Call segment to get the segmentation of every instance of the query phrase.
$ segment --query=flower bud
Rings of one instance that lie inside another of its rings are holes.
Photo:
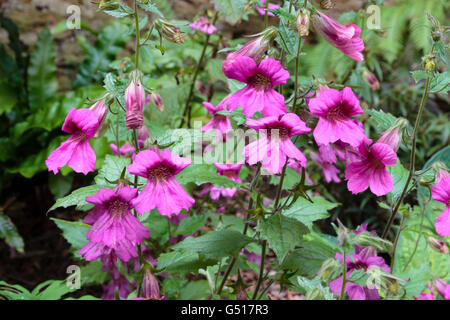
[[[422,59],[422,63],[425,69],[426,70],[430,72],[434,71],[436,63],[435,60],[435,55],[431,55],[433,54],[425,56]]]
[[[449,254],[449,249],[445,242],[432,237],[428,237],[427,240],[427,241],[431,248],[435,250],[436,251],[446,254]]]
[[[337,238],[339,246],[346,246],[349,244],[350,236],[349,230],[343,225],[339,219],[337,219],[338,224],[338,228],[335,224],[332,224],[333,228],[334,228],[336,233],[337,233]]]
[[[384,132],[378,140],[377,142],[379,143],[383,143],[389,145],[396,153],[399,148],[400,144],[402,140],[403,130],[407,125],[408,124],[407,120],[403,118],[398,118],[391,127]]]
[[[126,88],[125,99],[127,111],[126,114],[126,125],[128,129],[138,129],[142,127],[143,123],[143,108],[145,100],[145,92],[142,84],[140,80],[136,77],[131,80],[131,81],[127,89]]]
[[[150,137],[148,129],[145,125],[141,127],[138,132],[138,140],[139,148],[142,149],[144,148],[146,140]]]
[[[321,289],[316,288],[307,292],[305,296],[305,300],[324,300],[324,294]]]
[[[180,31],[180,29],[173,24],[165,20],[161,19],[157,19],[155,22],[155,26],[156,28],[163,37],[172,42],[179,44],[184,43],[184,39]]]
[[[364,232],[357,235],[356,236],[356,244],[360,246],[367,247],[372,247],[381,252],[385,252],[392,248],[392,243],[374,235],[366,232]]]
[[[332,0],[321,0],[320,3],[320,7],[325,10],[328,10],[334,7],[334,4]]]
[[[327,282],[332,280],[333,279],[334,279],[340,275],[342,271],[342,267],[338,260],[332,258],[328,258],[330,259],[325,260],[319,270],[317,274],[320,275],[323,280]]]
[[[147,269],[144,272],[144,276],[143,280],[142,289],[144,296],[144,298],[152,300],[161,300],[160,294],[160,290],[158,282],[154,275],[152,274],[151,270]]]
[[[111,10],[115,10],[119,8],[119,2],[116,0],[102,0],[99,4],[99,8],[100,10],[104,10],[108,11]]]
[[[164,111],[164,104],[163,104],[161,96],[158,94],[153,92],[150,97],[150,99],[153,105],[155,105],[158,110],[162,112]]]
[[[432,38],[434,42],[439,42],[441,39],[442,35],[440,31],[433,31],[431,35],[432,35]]]
[[[367,269],[366,273],[368,274],[367,287],[370,289],[386,290],[390,292],[394,295],[398,295],[400,292],[400,282],[407,282],[407,280],[398,277],[388,273],[382,269],[378,266],[372,265]]]
[[[102,136],[106,131],[108,127],[108,123],[105,120],[107,113],[108,109],[106,105],[105,98],[94,103],[89,109],[95,113],[98,117],[99,127],[96,132],[94,136],[94,138],[98,138]]]
[[[437,183],[443,179],[445,178],[449,178],[450,177],[450,173],[449,170],[443,162],[439,161],[436,162],[432,164],[432,168],[435,173],[436,179],[435,178],[436,182]]]
[[[363,74],[363,78],[365,82],[369,85],[372,90],[379,90],[380,88],[380,84],[378,80],[375,75],[366,69],[364,69]]]
[[[450,300],[450,284],[448,284],[441,279],[440,278],[436,278],[433,283],[436,290],[445,300]]]
[[[308,36],[309,34],[309,12],[305,9],[304,8],[300,10],[297,19],[297,30],[300,37],[304,38]]]

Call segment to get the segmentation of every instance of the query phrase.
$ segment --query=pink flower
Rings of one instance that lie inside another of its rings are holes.
[[[121,146],[119,150],[120,154],[125,156],[126,155],[130,153],[135,151],[135,149],[131,144],[127,142]],[[110,148],[115,156],[116,155],[118,154],[118,149],[116,144],[110,144]]]
[[[213,25],[212,25],[207,17],[203,16],[202,16],[188,26],[192,29],[197,29],[207,34],[212,34],[217,31],[217,28]]]
[[[139,129],[138,134],[138,140],[139,148],[142,149],[145,147],[145,143],[148,138],[150,137],[148,129],[146,126],[143,126]]]
[[[269,41],[264,39],[263,35],[250,41],[243,46],[243,47],[236,51],[229,53],[225,59],[222,64],[222,70],[225,75],[227,74],[227,70],[234,61],[239,57],[245,56],[251,58],[257,62],[258,64],[261,60],[268,47]]]
[[[346,257],[347,277],[355,270],[362,269],[366,271],[371,267],[378,267],[387,272],[390,273],[390,269],[387,265],[382,257],[377,257],[374,250],[368,247],[361,250],[358,254],[354,253],[351,257],[347,255]],[[348,294],[350,300],[379,300],[378,289],[370,289],[366,286],[357,285],[351,282],[346,282],[344,292]],[[335,296],[340,296],[343,282],[343,277],[342,276],[329,283],[329,286]],[[335,258],[340,260],[343,264],[343,255],[336,253]]]
[[[140,81],[133,79],[130,83],[126,90],[125,95],[125,101],[127,110],[126,115],[126,125],[128,129],[138,129],[142,127],[143,123],[143,109],[145,102],[145,92],[143,87]]]
[[[338,177],[338,173],[341,171],[335,167],[332,163],[324,160],[321,156],[321,154],[318,154],[314,152],[311,152],[310,155],[312,160],[318,164],[322,168],[325,179],[328,183],[332,181],[339,183],[342,180]]]
[[[428,287],[430,291],[429,293],[421,292],[420,291],[420,296],[415,296],[413,297],[417,300],[435,300],[434,297],[434,291],[430,284],[428,282],[427,287]]]
[[[262,133],[262,137],[246,146],[243,151],[244,156],[247,162],[251,165],[261,161],[263,166],[272,174],[276,174],[280,173],[282,168],[286,162],[287,157],[295,159],[304,167],[306,164],[307,160],[303,153],[295,146],[290,137],[306,133],[311,131],[301,119],[295,113],[290,113],[280,116],[272,116],[259,119],[247,119],[247,125],[252,128]]]
[[[340,91],[323,87],[316,93],[316,98],[307,99],[307,103],[310,110],[313,114],[319,116],[319,120],[313,133],[315,139],[318,145],[326,145],[340,141],[347,143],[354,147],[358,147],[360,143],[366,139],[364,131],[351,117],[363,113],[358,100],[351,88],[346,87]]]
[[[149,232],[131,212],[133,207],[131,200],[137,196],[138,189],[119,184],[114,190],[103,188],[98,191],[98,193],[92,196],[86,197],[86,201],[95,205],[96,209],[93,214],[96,220],[92,227],[87,234],[88,243],[78,252],[89,261],[94,260],[103,255],[112,249],[120,260],[127,262],[132,258],[137,258],[136,245],[143,242],[145,238],[149,238]],[[93,220],[91,216],[90,221]]]
[[[85,174],[94,171],[96,158],[95,153],[89,143],[89,139],[93,137],[99,127],[99,119],[96,113],[88,109],[78,109],[72,108],[66,118],[61,131],[72,134],[67,140],[62,143],[57,149],[53,151],[45,162],[46,165],[49,171],[53,171],[54,175],[58,173],[60,168],[67,164],[76,172]]]
[[[257,6],[256,8],[257,12],[261,15],[265,15],[265,10],[266,0],[261,0],[262,7]],[[268,9],[279,9],[281,5],[269,3],[268,5]],[[268,13],[267,11],[268,16],[275,16],[273,13],[268,11]]]
[[[127,298],[130,292],[130,284],[126,277],[124,275],[120,275],[119,277],[112,280],[107,284],[106,285],[102,285],[104,293],[103,294],[101,298],[103,300],[115,300],[116,298],[116,289],[120,298],[125,299]]]
[[[127,167],[128,171],[132,174],[149,179],[146,185],[137,198],[133,199],[132,203],[138,213],[142,214],[151,210],[157,208],[160,214],[168,216],[172,214],[179,214],[182,209],[188,210],[194,203],[194,199],[190,197],[177,181],[174,176],[192,163],[191,159],[187,158],[183,158],[171,153],[169,149],[162,151],[158,149],[152,150],[145,150],[138,153],[133,161],[133,163]]]
[[[407,120],[406,120],[402,118],[397,119],[392,126],[382,133],[381,137],[379,138],[377,142],[383,143],[389,145],[396,153],[399,148],[402,140],[402,131],[407,125]]]
[[[255,112],[261,111],[264,116],[277,116],[286,113],[286,108],[283,95],[274,90],[274,86],[286,83],[289,78],[289,72],[282,67],[280,62],[272,58],[264,58],[257,67],[256,61],[251,58],[244,56],[236,58],[224,71],[228,78],[234,79],[247,84],[244,88],[237,91],[226,101],[230,111],[234,110],[237,106],[242,106],[244,114],[249,117],[253,116]]]
[[[448,284],[441,279],[437,278],[434,281],[434,285],[436,289],[440,296],[441,295],[443,299],[448,300],[450,300],[450,284]]]
[[[103,99],[94,103],[89,109],[90,110],[94,112],[97,115],[99,124],[99,128],[96,133],[95,138],[97,138],[100,134],[102,125],[106,117],[108,109],[105,105],[105,100]]]
[[[361,52],[364,50],[364,41],[360,38],[361,30],[358,26],[352,24],[345,26],[339,23],[328,16],[318,11],[317,14],[312,14],[311,18],[311,22],[315,30],[332,45],[351,58],[358,61],[365,60]]]
[[[442,203],[446,205],[444,210],[435,221],[435,226],[437,233],[441,236],[450,237],[450,173],[444,170],[440,170],[437,180],[436,185],[431,188],[432,194],[433,199]]]
[[[220,164],[214,162],[215,167],[216,165],[218,175],[227,177],[229,179],[238,183],[242,183],[242,182],[239,176],[239,173],[243,164],[242,162],[235,164]],[[233,197],[237,191],[237,188],[227,188],[222,186],[218,187],[211,185],[210,190],[209,188],[210,195],[213,200],[218,200],[221,194],[224,197]]]
[[[371,192],[378,196],[382,196],[393,190],[393,180],[385,166],[393,166],[397,161],[397,155],[388,145],[381,143],[375,143],[368,150],[366,143],[362,143],[358,148],[361,158],[359,161],[349,163],[345,171],[345,178],[348,182],[347,187],[354,194],[359,193],[370,187]]]
[[[218,111],[226,110],[225,104],[228,98],[229,97],[225,97],[215,108],[210,102],[202,102],[208,113],[213,114],[213,118],[209,122],[209,123],[202,127],[202,132],[206,132],[215,129],[221,132],[222,135],[226,135],[226,133],[232,129],[231,123],[227,116],[223,115],[217,114]]]

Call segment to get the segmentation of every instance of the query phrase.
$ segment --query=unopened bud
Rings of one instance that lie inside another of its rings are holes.
[[[398,150],[402,140],[403,130],[407,125],[408,124],[407,120],[403,118],[398,118],[394,123],[389,129],[384,132],[378,140],[377,142],[379,143],[383,143],[389,145],[392,149],[393,151],[397,152],[397,149]]]
[[[163,104],[161,96],[158,94],[153,92],[150,98],[153,105],[155,105],[158,110],[162,112],[164,111],[164,104]]]
[[[438,278],[434,280],[434,286],[439,294],[440,295],[446,300],[450,300],[450,284],[448,284],[441,279],[439,278]]]
[[[144,276],[143,280],[142,289],[144,296],[144,298],[152,300],[161,300],[160,294],[160,290],[158,282],[156,278],[152,273],[151,270],[148,269],[144,271]]]
[[[367,247],[372,247],[381,252],[385,252],[392,248],[392,243],[381,238],[366,232],[356,235],[356,244],[360,246]]]
[[[119,8],[119,2],[116,0],[102,0],[99,4],[99,9],[102,10],[110,11],[111,10],[115,10]]]
[[[108,128],[108,124],[105,120],[107,114],[108,108],[106,105],[106,98],[105,98],[94,103],[89,109],[94,112],[97,116],[98,117],[99,127],[96,132],[94,136],[94,138],[98,138],[104,135],[104,134]]]
[[[305,296],[305,300],[324,300],[324,295],[323,291],[317,288],[316,288],[307,292]]]
[[[333,228],[334,228],[336,233],[337,233],[337,238],[339,246],[341,246],[341,247],[349,244],[350,236],[349,230],[343,225],[339,219],[337,219],[338,224],[338,228],[335,224],[332,224]]]
[[[386,290],[394,295],[398,295],[400,292],[400,282],[407,282],[407,280],[400,278],[389,273],[377,266],[373,265],[368,268],[366,272],[369,277],[367,281],[367,287],[370,289]]]
[[[145,92],[142,84],[138,77],[133,77],[125,93],[125,99],[127,111],[126,112],[126,125],[128,129],[138,129],[142,127],[143,123],[143,108],[145,101]]]
[[[320,3],[320,7],[325,10],[328,10],[334,7],[334,4],[332,0],[321,0]]]
[[[432,38],[434,42],[439,42],[441,39],[442,35],[440,31],[433,31],[431,35],[432,35]]]
[[[337,259],[330,258],[326,260],[325,260],[318,272],[318,276],[319,274],[323,280],[327,282],[332,280],[333,279],[334,279],[340,275],[342,271],[342,267]]]
[[[446,243],[445,242],[432,237],[428,237],[427,240],[427,241],[431,248],[437,251],[445,254],[449,254],[449,249]]]
[[[380,88],[380,84],[378,80],[375,75],[366,69],[364,69],[363,74],[363,78],[365,82],[369,85],[372,90],[379,90]]]
[[[422,61],[423,65],[425,69],[426,70],[430,72],[434,71],[436,63],[435,61],[436,59],[434,55],[428,55],[424,57],[423,56]]]
[[[161,19],[157,19],[155,22],[155,26],[161,35],[166,39],[172,42],[179,44],[184,43],[184,39],[180,31],[180,29],[173,24],[165,20]]]
[[[308,36],[309,34],[309,12],[305,9],[304,8],[300,10],[297,19],[297,30],[300,37],[304,38]]]

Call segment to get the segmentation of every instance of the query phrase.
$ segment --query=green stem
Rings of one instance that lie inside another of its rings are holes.
[[[400,222],[399,229],[397,233],[393,244],[392,257],[390,268],[393,273],[394,267],[396,254],[396,250],[399,238],[401,233],[403,229],[404,217],[404,215],[403,214]]]
[[[299,63],[301,50],[303,46],[304,39],[302,38],[300,38],[298,43],[297,50],[296,62],[295,69],[295,79],[294,94],[293,107],[292,109],[295,114],[296,112],[296,106],[298,94],[298,79]]]
[[[266,0],[265,5],[265,9],[264,24],[264,28],[267,28],[268,26],[268,13],[267,9],[268,9],[269,0]]]
[[[261,293],[257,299],[258,300],[260,300],[264,295],[270,287],[275,281],[274,279],[271,279],[268,284]]]
[[[138,13],[137,0],[135,0],[134,3],[134,13],[135,19],[136,37],[136,48],[135,61],[136,69],[139,69],[139,57],[140,39],[139,20]]]
[[[416,139],[417,133],[421,119],[425,104],[426,98],[428,94],[429,87],[430,81],[430,77],[427,77],[425,88],[424,92],[416,119],[414,128],[413,132],[412,143],[412,147],[411,151],[410,158],[409,174],[404,187],[400,196],[395,205],[382,236],[383,240],[387,235],[394,220],[400,206],[407,192],[409,184],[414,174],[415,168],[415,159],[416,143]]]
[[[190,88],[189,92],[188,97],[185,104],[182,121],[180,125],[180,128],[184,125],[186,113],[187,113],[187,127],[191,129],[191,110],[192,108],[190,102],[193,96],[194,89],[195,87],[195,83],[199,73],[202,64],[203,58],[204,58],[209,41],[210,37],[210,34],[206,34],[206,38],[201,54],[200,58],[195,69]],[[218,15],[217,11],[213,19],[212,24],[214,24],[217,19]]]
[[[281,195],[283,185],[285,176],[286,175],[286,171],[288,160],[288,158],[287,157],[285,165],[283,167],[280,179],[274,204],[274,212],[275,212],[278,206]]]
[[[402,271],[404,272],[412,260],[417,250],[422,234],[423,223],[425,214],[423,208],[421,211],[422,218],[421,216],[421,221],[420,225],[419,234],[416,241],[414,249],[412,253],[404,267]],[[394,260],[395,256],[395,254],[393,257]],[[391,269],[392,270],[393,270],[392,266]]]
[[[252,300],[255,300],[262,282],[263,277],[264,267],[266,252],[267,241],[263,239],[261,251],[260,270],[259,274],[258,279],[255,290],[253,294]]]
[[[344,248],[343,261],[343,278],[341,290],[340,300],[343,300],[344,298],[345,289],[346,283],[346,277],[347,273],[346,268],[346,253]]]

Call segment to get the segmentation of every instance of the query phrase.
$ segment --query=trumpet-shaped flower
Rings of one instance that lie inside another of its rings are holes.
[[[381,143],[374,143],[369,149],[364,141],[358,148],[361,159],[354,162],[348,163],[345,172],[345,179],[348,180],[347,186],[349,191],[356,194],[370,188],[371,192],[378,196],[382,196],[393,190],[393,180],[386,167],[389,166],[393,166],[397,161],[397,155],[388,145]]]
[[[231,79],[246,83],[245,87],[232,94],[226,103],[230,111],[239,106],[243,106],[243,112],[246,116],[251,117],[259,110],[265,116],[276,116],[287,113],[283,95],[274,90],[274,86],[286,83],[289,78],[289,72],[282,67],[280,62],[272,58],[264,58],[258,66],[254,59],[244,56],[240,56],[233,61],[227,68],[223,69],[226,76]]]
[[[192,163],[191,159],[187,158],[183,158],[171,153],[169,149],[162,151],[157,148],[152,150],[145,150],[138,153],[135,157],[132,164],[127,167],[128,171],[132,174],[143,177],[148,179],[147,184],[137,198],[133,199],[132,203],[137,212],[142,214],[151,210],[157,208],[160,214],[168,216],[172,214],[179,214],[182,209],[188,210],[194,203],[194,199],[190,197],[178,182],[174,176]]]
[[[188,26],[192,29],[197,29],[207,34],[212,34],[217,31],[217,28],[212,24],[210,22],[208,18],[204,16],[202,16],[200,17]]]
[[[265,12],[266,0],[261,0],[262,7],[257,6],[256,9],[259,14],[264,16],[265,14]],[[268,9],[279,9],[280,7],[280,5],[276,4],[268,3]],[[272,12],[268,11],[267,14],[269,16],[275,16]]]
[[[216,113],[220,111],[226,110],[226,102],[229,97],[225,97],[215,108],[210,102],[202,102],[208,113],[213,114],[213,118],[206,125],[202,127],[202,131],[205,132],[215,129],[221,132],[222,135],[226,135],[226,133],[232,129],[231,123],[227,116],[218,114]]]
[[[89,139],[93,137],[99,127],[99,117],[94,111],[87,109],[78,109],[72,108],[66,118],[61,130],[72,135],[55,150],[49,156],[45,163],[49,171],[53,171],[54,174],[58,173],[60,168],[67,164],[76,172],[82,173],[86,175],[89,172],[94,171],[96,158],[95,153],[89,143]]]
[[[254,141],[245,147],[243,151],[244,156],[247,162],[251,165],[261,161],[263,165],[269,173],[274,174],[280,173],[282,168],[286,162],[286,157],[296,159],[303,168],[306,164],[307,160],[303,153],[295,146],[290,137],[306,133],[311,131],[301,119],[295,113],[289,113],[284,115],[267,117],[255,120],[253,119],[247,119],[247,125],[252,128],[260,132],[263,136],[258,140]]]
[[[432,194],[433,199],[442,203],[446,205],[444,210],[435,221],[435,226],[437,233],[441,236],[450,237],[450,175],[447,171],[441,170],[438,175],[436,185],[431,188]]]

